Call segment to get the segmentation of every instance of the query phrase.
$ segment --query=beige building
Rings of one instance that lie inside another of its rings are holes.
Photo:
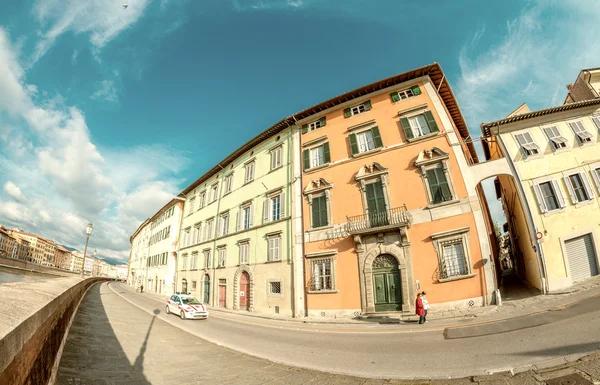
[[[10,235],[9,231],[4,228],[0,227],[0,257],[7,258],[14,258],[15,248],[18,250],[18,244],[15,238],[11,235]]]
[[[139,226],[130,238],[130,256],[128,262],[129,270],[128,281],[128,285],[137,289],[143,284],[146,286],[146,273],[149,245],[149,240],[151,231],[150,226],[150,219],[147,219]]]
[[[600,98],[600,67],[598,68],[591,68],[582,70],[574,83],[567,86],[568,94],[565,100],[564,104],[566,104]]]
[[[177,290],[190,292],[206,303],[223,308],[245,310],[265,314],[304,315],[302,271],[302,259],[295,261],[293,257],[293,233],[291,216],[292,154],[292,134],[288,124],[280,122],[252,139],[216,165],[182,192],[185,202],[179,246]]]
[[[502,202],[506,213],[516,270],[520,276],[543,292],[551,292],[566,288],[577,282],[598,274],[600,249],[600,198],[600,98],[590,98],[591,92],[597,92],[600,79],[598,70],[584,70],[573,87],[565,105],[532,112],[524,105],[508,118],[481,125],[487,143],[486,156],[490,159],[506,158],[512,170],[512,175],[500,175],[498,179],[501,187]],[[584,83],[591,86],[589,96],[583,96],[584,101],[575,101],[582,92],[580,86]]]
[[[61,269],[68,270],[70,269],[72,256],[69,250],[66,249],[61,246],[57,245],[54,260],[54,266]]]
[[[53,242],[38,235],[19,231],[12,231],[12,236],[29,241],[30,256],[33,260],[33,262],[42,265],[51,266],[54,264],[54,260],[57,245]]]
[[[83,253],[82,253],[78,251],[74,251],[72,252],[71,253],[71,262],[69,268],[69,270],[79,273],[81,272],[83,265]]]

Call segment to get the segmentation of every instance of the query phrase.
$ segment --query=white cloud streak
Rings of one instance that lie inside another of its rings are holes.
[[[11,181],[7,181],[4,186],[3,189],[8,195],[16,201],[19,202],[25,202],[26,200],[19,187]]]
[[[98,90],[94,92],[91,96],[92,99],[99,99],[109,101],[107,102],[117,103],[119,99],[117,93],[117,89],[114,84],[113,80],[103,80],[100,84],[100,86]]]

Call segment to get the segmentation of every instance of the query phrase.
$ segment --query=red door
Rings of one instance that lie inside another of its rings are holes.
[[[225,308],[226,306],[226,285],[221,285],[220,283],[219,288],[219,307]]]
[[[243,272],[240,278],[239,298],[240,300],[240,309],[249,310],[250,304],[250,280],[248,272]]]

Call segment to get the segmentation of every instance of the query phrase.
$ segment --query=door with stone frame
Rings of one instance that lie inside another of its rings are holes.
[[[377,257],[373,262],[372,276],[373,278],[373,290],[375,309],[376,312],[396,311],[402,311],[402,297],[400,272],[396,258],[390,255],[384,254]]]
[[[219,302],[219,307],[226,308],[226,299],[227,293],[226,280],[224,279],[219,279]]]
[[[245,310],[249,310],[250,306],[250,278],[248,273],[245,270],[240,276],[239,299],[240,305],[240,309]]]
[[[210,300],[210,277],[207,273],[205,276],[204,283],[204,304],[208,304]]]

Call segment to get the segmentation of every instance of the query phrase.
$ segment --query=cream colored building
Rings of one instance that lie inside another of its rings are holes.
[[[73,251],[72,253],[71,251],[71,263],[69,269],[70,270],[74,272],[80,273],[82,269],[83,265],[83,253],[77,251]]]
[[[600,247],[600,147],[599,139],[600,124],[600,99],[569,103],[562,106],[531,112],[524,106],[507,118],[494,122],[482,124],[482,129],[487,140],[488,158],[506,157],[516,178],[506,175],[499,176],[503,205],[507,214],[511,238],[521,254],[515,261],[517,271],[529,282],[544,292],[564,289],[576,282],[598,274]]]
[[[54,258],[56,251],[56,244],[53,242],[38,235],[17,231],[12,231],[12,235],[25,240],[29,242],[30,246],[30,256],[33,260],[33,262],[42,265],[52,266],[54,262]]]
[[[289,126],[280,122],[252,139],[216,165],[182,192],[185,202],[179,246],[177,291],[189,291],[206,303],[223,308],[245,310],[266,314],[303,315],[303,282],[292,278],[296,270],[296,277],[302,277],[302,263],[294,263],[291,214],[292,136]]]
[[[7,258],[14,258],[14,254],[15,246],[18,250],[18,245],[16,239],[10,235],[9,231],[1,227],[0,228],[0,257]]]
[[[183,203],[181,198],[174,198],[159,210],[153,217],[149,219],[148,228],[148,245],[144,276],[146,277],[144,285],[144,291],[160,294],[169,295],[174,294],[178,246],[178,239],[182,213]]]
[[[145,285],[147,261],[150,235],[150,221],[148,218],[137,228],[135,232],[130,238],[130,255],[128,263],[129,268],[128,285],[132,287],[138,288],[143,284]]]

